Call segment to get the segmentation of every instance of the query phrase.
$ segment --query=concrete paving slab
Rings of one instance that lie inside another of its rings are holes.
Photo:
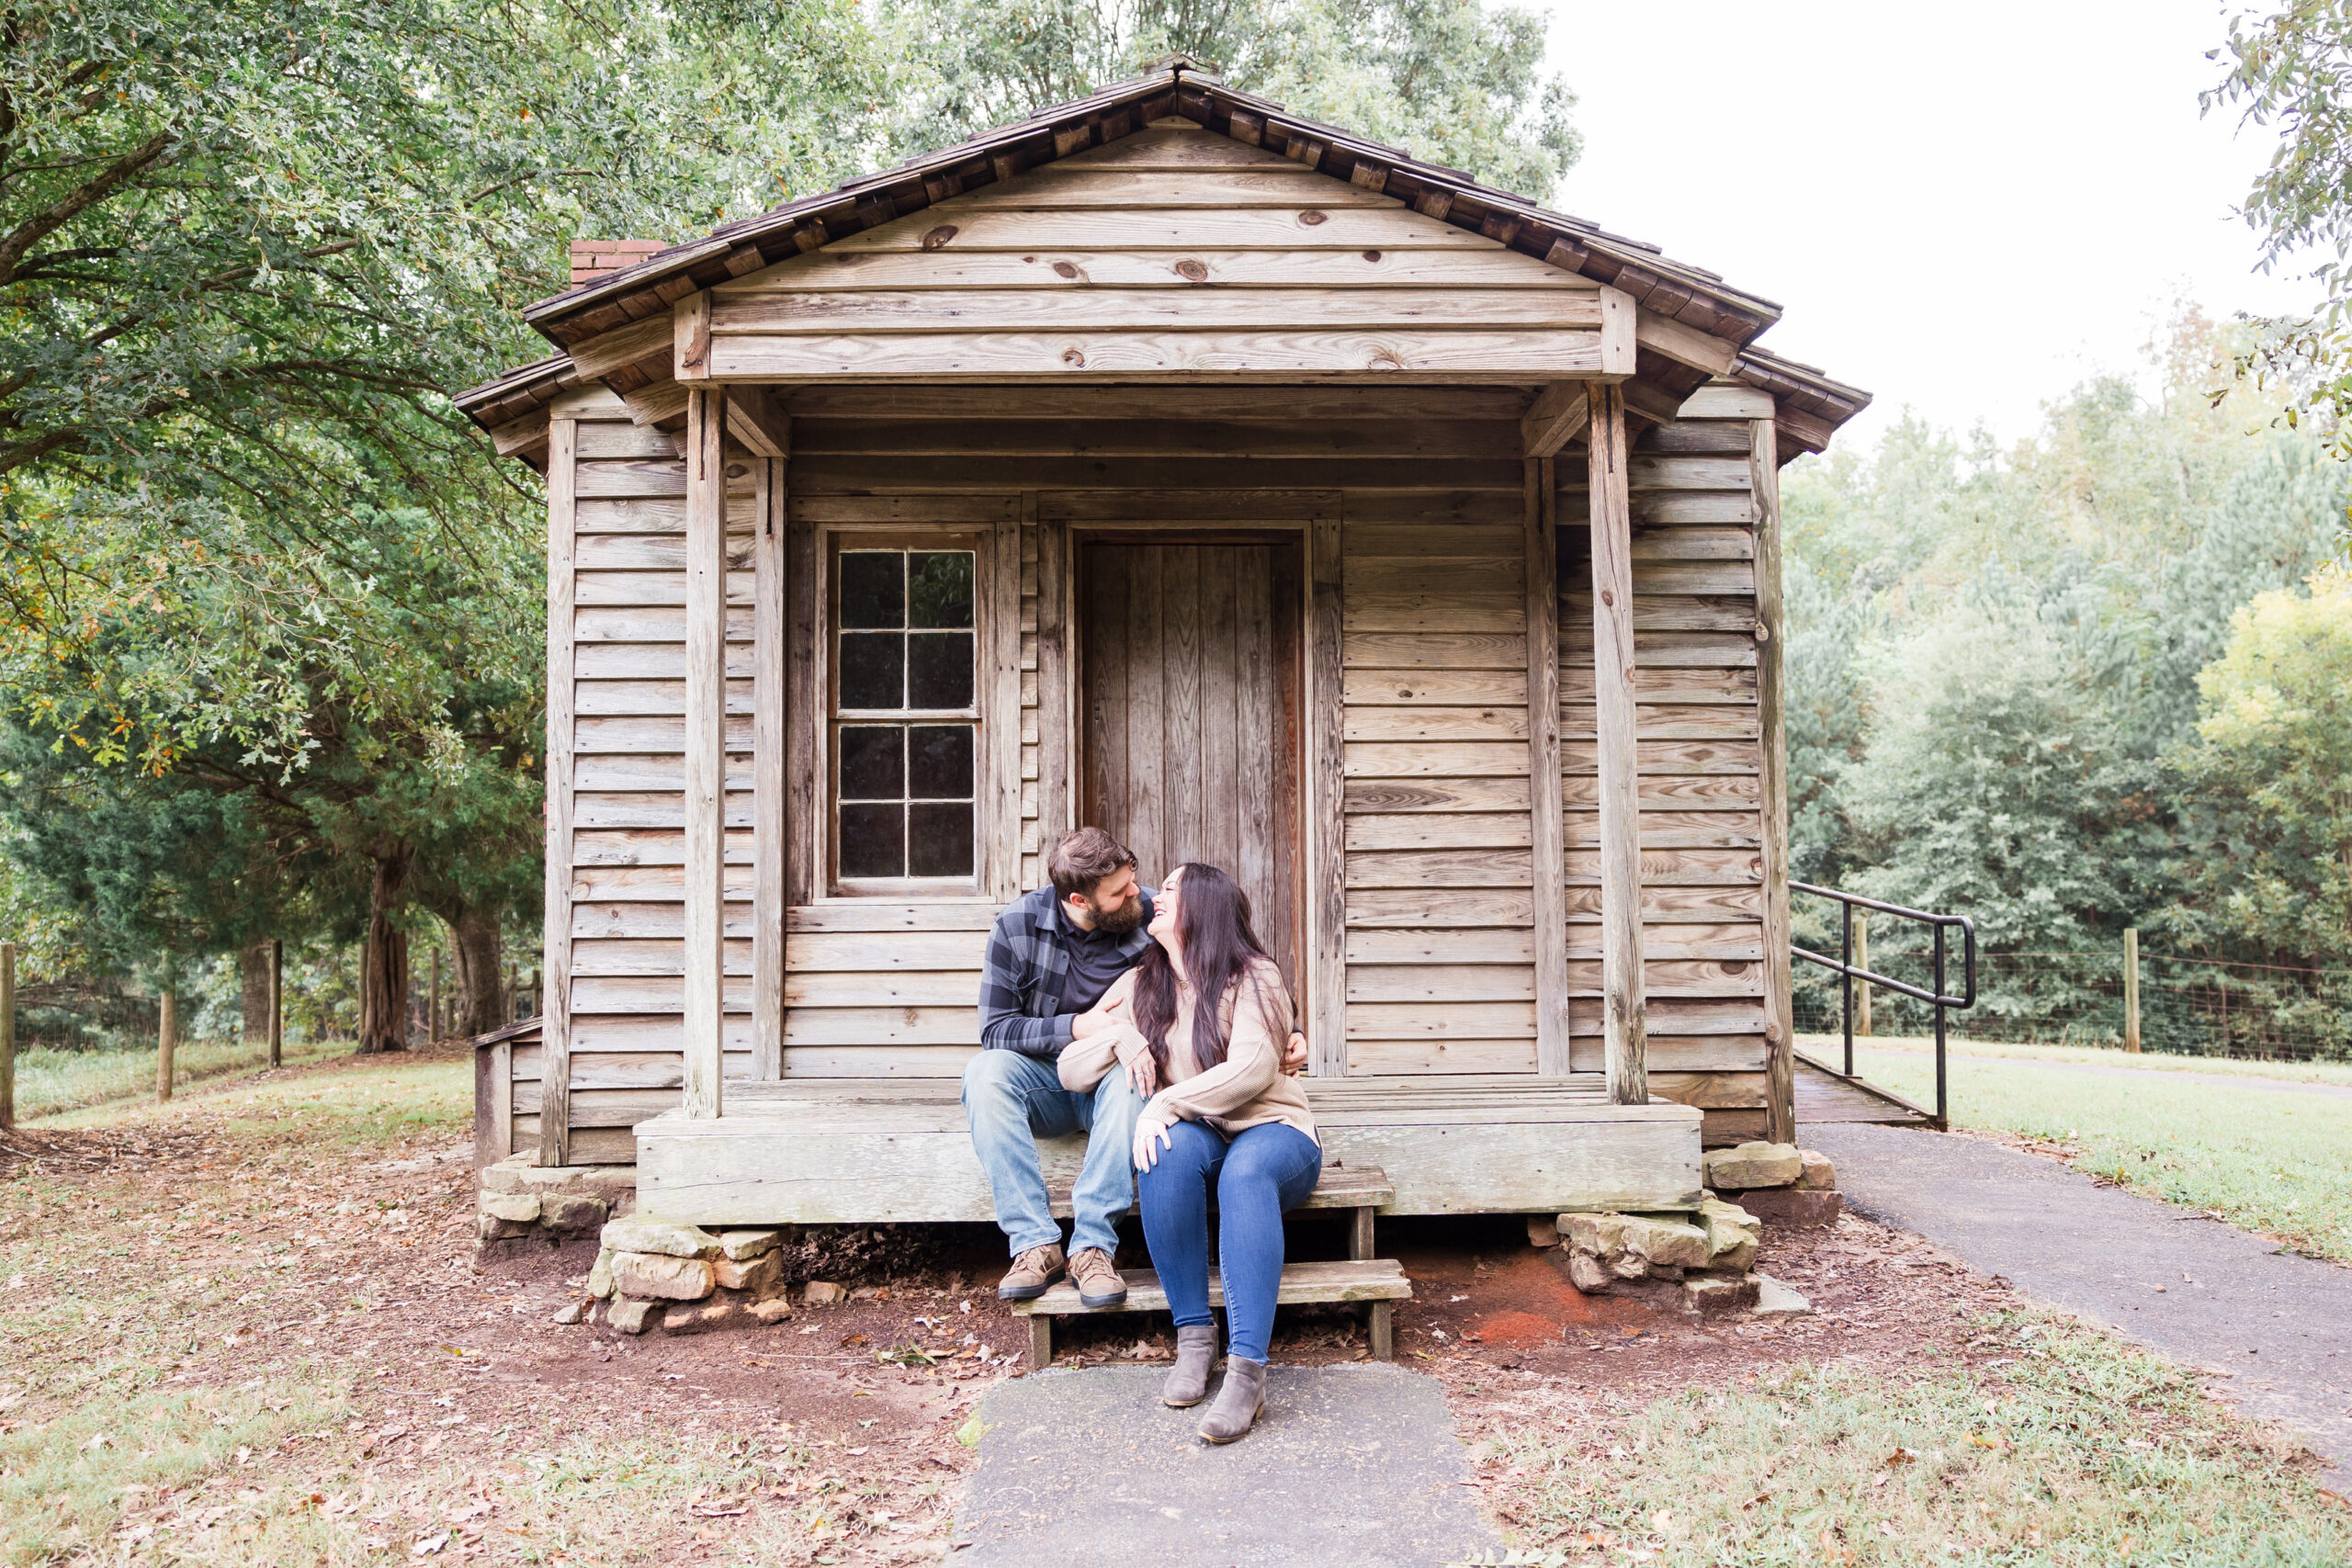
[[[1503,1545],[1462,1481],[1471,1473],[1468,1451],[1456,1437],[1437,1382],[1387,1364],[1271,1370],[1266,1410],[1249,1437],[1220,1448],[1195,1436],[1203,1408],[1170,1410],[1158,1400],[1164,1367],[1054,1369],[998,1386],[977,1412],[988,1428],[950,1560],[960,1568],[1051,1568],[1085,1562],[1147,1563],[1164,1568],[1430,1568]]]
[[[1920,1235],[1989,1273],[1999,1274],[2037,1298],[2095,1320],[2184,1363],[2227,1376],[2220,1389],[2244,1414],[2284,1426],[2332,1462],[2324,1483],[2339,1495],[2352,1496],[2352,1269],[2279,1251],[2277,1244],[2183,1209],[2100,1184],[2056,1162],[1983,1140],[1901,1127],[1824,1123],[1801,1128],[1801,1142],[1831,1157],[1849,1206],[1870,1218]]]

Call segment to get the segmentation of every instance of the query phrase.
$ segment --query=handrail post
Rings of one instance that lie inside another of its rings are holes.
[[[1948,995],[1946,988],[1946,961],[1947,941],[1945,925],[1939,921],[1934,927],[1934,991],[1937,1000],[1933,1007],[1936,1034],[1935,1053],[1936,1097],[1937,1116],[1939,1125],[1948,1127],[1946,1065],[1947,1009],[1944,999]]]
[[[2137,1054],[2143,1051],[2140,1011],[2139,977],[2139,933],[2136,928],[2127,928],[2123,933],[2123,966],[2122,982],[2124,1016],[2123,1048],[2126,1053]]]
[[[1853,942],[1853,905],[1841,898],[1841,1007],[1845,1076],[1851,1077],[1854,1073],[1854,985],[1852,971],[1854,960]]]

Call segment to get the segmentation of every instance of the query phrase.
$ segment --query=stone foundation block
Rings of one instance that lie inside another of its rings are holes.
[[[482,1213],[478,1215],[477,1230],[478,1239],[484,1244],[509,1242],[528,1236],[537,1229],[536,1221],[517,1221],[503,1219],[492,1214]]]
[[[1610,1269],[1596,1253],[1580,1248],[1573,1248],[1568,1253],[1566,1269],[1571,1284],[1579,1292],[1586,1294],[1607,1293],[1611,1288],[1614,1277]]]
[[[746,1262],[776,1251],[784,1239],[782,1231],[772,1230],[730,1230],[719,1233],[717,1239],[722,1255],[729,1261]]]
[[[672,1306],[665,1313],[662,1326],[666,1335],[682,1335],[747,1326],[755,1321],[741,1300],[732,1297],[722,1297],[694,1306]]]
[[[1718,1190],[1742,1190],[1753,1189],[1787,1187],[1795,1183],[1804,1172],[1801,1154],[1793,1145],[1751,1142],[1729,1148],[1708,1151],[1703,1157],[1704,1185]]]
[[[538,1167],[537,1151],[526,1151],[485,1168],[480,1172],[480,1189],[488,1192],[590,1195],[603,1200],[617,1213],[632,1206],[638,1179],[634,1166],[603,1166]]]
[[[613,1261],[616,1255],[608,1248],[602,1248],[588,1276],[587,1289],[590,1295],[598,1299],[609,1299],[615,1292]]]
[[[794,1310],[787,1297],[779,1294],[753,1303],[748,1310],[751,1317],[763,1324],[775,1324],[794,1316]]]
[[[1752,1275],[1710,1271],[1687,1277],[1681,1288],[1684,1310],[1702,1316],[1720,1315],[1755,1305],[1759,1289]]]
[[[1827,1157],[1814,1150],[1801,1149],[1802,1172],[1796,1185],[1803,1190],[1833,1190],[1836,1187],[1834,1166]]]
[[[688,1302],[708,1297],[715,1286],[714,1270],[708,1259],[616,1250],[611,1266],[615,1290],[622,1296]]]
[[[539,1221],[542,1216],[542,1201],[537,1194],[482,1191],[478,1198],[478,1213],[483,1216],[518,1224],[527,1224]]]
[[[1593,1253],[1606,1261],[1613,1273],[1623,1279],[1645,1278],[1650,1263],[1689,1268],[1706,1265],[1710,1254],[1707,1232],[1677,1215],[1572,1213],[1559,1215],[1556,1227],[1563,1240],[1578,1250]]]
[[[1767,1224],[1794,1228],[1819,1228],[1833,1225],[1842,1212],[1842,1195],[1836,1191],[1792,1188],[1743,1192],[1741,1207]]]
[[[1713,1198],[1703,1201],[1698,1220],[1707,1233],[1708,1245],[1707,1269],[1720,1270],[1744,1270],[1753,1264],[1761,1237],[1761,1224],[1743,1207]]]
[[[1754,1313],[1757,1317],[1784,1319],[1811,1314],[1813,1310],[1804,1297],[1793,1289],[1770,1276],[1758,1273],[1752,1276],[1758,1289]]]
[[[719,1239],[699,1227],[631,1218],[609,1222],[601,1232],[602,1245],[616,1253],[659,1255],[683,1258],[710,1258],[720,1255]]]
[[[1526,1227],[1529,1244],[1536,1248],[1549,1248],[1560,1245],[1561,1239],[1556,1221],[1551,1216],[1530,1215],[1526,1217]]]
[[[803,1294],[805,1304],[812,1307],[837,1304],[846,1300],[849,1292],[840,1284],[829,1281],[810,1281],[805,1288]]]
[[[639,1335],[661,1324],[664,1315],[664,1303],[655,1301],[623,1298],[613,1302],[607,1311],[607,1321],[616,1330],[631,1335]]]
[[[551,1231],[576,1234],[600,1230],[609,1218],[609,1204],[603,1198],[569,1194],[555,1194],[540,1198],[542,1224]]]
[[[773,1290],[781,1279],[782,1257],[772,1250],[744,1262],[724,1258],[711,1261],[716,1284],[722,1289],[746,1292],[755,1296],[764,1295]]]

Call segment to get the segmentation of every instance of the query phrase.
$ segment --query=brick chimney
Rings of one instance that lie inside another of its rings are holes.
[[[662,242],[649,240],[574,240],[570,246],[571,286],[576,288],[618,270],[636,265],[652,254],[668,247]]]

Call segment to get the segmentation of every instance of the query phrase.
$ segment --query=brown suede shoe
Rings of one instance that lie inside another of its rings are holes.
[[[1079,1250],[1069,1260],[1069,1272],[1080,1292],[1081,1303],[1088,1308],[1098,1309],[1119,1305],[1126,1300],[1127,1288],[1113,1259],[1101,1249],[1091,1247]]]
[[[1023,1301],[1035,1299],[1068,1272],[1063,1248],[1058,1244],[1046,1244],[1024,1250],[1014,1258],[1011,1268],[1000,1282],[999,1299],[1008,1301]]]

